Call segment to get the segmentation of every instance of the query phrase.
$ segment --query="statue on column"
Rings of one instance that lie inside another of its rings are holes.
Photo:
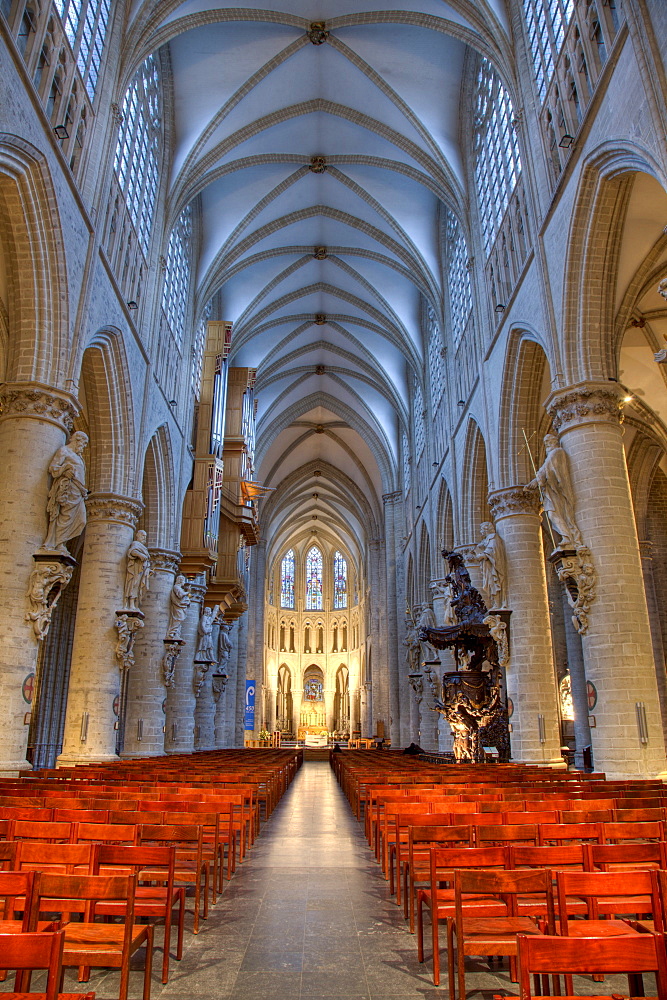
[[[149,583],[152,572],[152,565],[149,551],[145,544],[147,536],[145,531],[140,529],[136,532],[135,537],[127,550],[127,562],[124,592],[124,610],[139,610],[145,591],[149,589]]]
[[[437,627],[437,623],[435,617],[433,609],[427,603],[423,607],[416,629],[417,636],[420,630]],[[423,650],[423,660],[429,660],[438,659],[438,654],[434,647],[429,643],[421,639],[421,647]]]
[[[180,640],[182,625],[186,617],[191,600],[186,577],[178,574],[170,595],[169,620],[167,635],[166,640]]]
[[[232,643],[230,639],[230,632],[233,627],[233,623],[222,620],[220,623],[220,627],[218,639],[218,645],[217,672],[220,674],[226,674],[229,660],[232,649]]]
[[[213,640],[212,636],[214,617],[214,610],[210,607],[205,607],[199,621],[197,632],[198,636],[198,642],[195,657],[195,661],[207,663],[211,663],[215,662],[215,656],[213,650]]]
[[[406,648],[406,653],[409,672],[414,673],[419,671],[421,659],[421,647],[418,636],[418,629],[412,617],[406,617],[405,625],[406,629],[406,636],[402,643]]]
[[[568,457],[555,434],[549,433],[544,438],[547,453],[543,464],[537,471],[535,477],[524,489],[539,488],[544,509],[553,528],[562,536],[560,548],[576,548],[582,545],[582,537],[575,520],[574,507],[574,496],[570,478]]]
[[[56,451],[49,466],[49,472],[52,477],[52,482],[48,497],[47,512],[49,523],[46,537],[42,546],[42,550],[55,551],[69,555],[65,542],[80,536],[86,525],[86,509],[85,502],[88,492],[85,482],[85,466],[81,455],[88,443],[88,435],[82,431],[74,432],[69,441]]]
[[[488,600],[488,608],[500,608],[505,607],[506,561],[504,543],[491,522],[483,522],[480,527],[482,538],[475,548],[475,552],[481,569],[482,581],[482,588]]]

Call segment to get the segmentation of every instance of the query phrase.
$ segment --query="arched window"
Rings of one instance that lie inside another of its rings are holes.
[[[477,76],[474,117],[475,140],[474,144],[475,178],[484,246],[488,257],[491,250],[521,171],[520,155],[516,133],[513,126],[514,114],[510,97],[492,66],[486,59],[482,59]]]
[[[450,318],[453,343],[457,344],[462,336],[472,309],[472,297],[470,275],[468,265],[469,257],[466,241],[456,216],[449,209],[446,214],[445,241],[445,261],[450,309]]]
[[[567,26],[574,12],[574,0],[523,0],[524,19],[526,23],[530,53],[532,58],[540,103],[545,99],[547,89],[554,73],[555,62],[562,48]]]
[[[78,68],[91,101],[94,97],[99,75],[105,38],[109,20],[110,0],[55,0],[55,5],[76,59]]]
[[[444,360],[442,351],[443,347],[439,326],[434,312],[429,305],[427,309],[427,333],[429,374],[431,386],[431,397],[434,410],[441,401],[444,392],[445,378]]]
[[[340,609],[347,608],[347,561],[340,551],[336,551],[333,564],[334,570],[333,576],[334,590],[334,601],[333,606],[335,610]]]
[[[323,610],[323,560],[321,551],[314,545],[308,552],[306,558],[306,603],[305,610]]]
[[[408,439],[405,433],[402,436],[402,448],[403,470],[403,487],[406,495],[410,491],[411,485],[411,469],[410,452]]]
[[[162,298],[162,309],[177,343],[182,344],[187,310],[191,263],[191,239],[192,231],[191,208],[189,204],[181,213],[170,235],[166,257]]]
[[[145,255],[147,255],[158,189],[158,161],[160,130],[160,109],[158,68],[154,56],[149,56],[136,73],[126,93],[121,110],[122,116],[115,156],[114,167],[133,225]]]
[[[425,430],[424,407],[424,401],[421,387],[415,379],[413,394],[413,408],[414,434],[416,461],[418,462],[423,452],[425,445]]]
[[[291,548],[283,558],[281,564],[281,607],[286,608],[294,608],[294,552]]]

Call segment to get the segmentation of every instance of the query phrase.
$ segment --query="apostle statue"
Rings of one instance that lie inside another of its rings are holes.
[[[569,462],[567,454],[560,445],[557,435],[549,433],[544,438],[547,453],[543,464],[537,471],[535,478],[524,489],[539,487],[544,509],[552,526],[562,537],[560,548],[576,548],[582,545],[582,537],[575,520],[574,507],[574,499],[569,470]]]
[[[491,522],[483,522],[480,527],[482,537],[475,550],[475,554],[479,562],[482,578],[482,586],[489,609],[505,607],[506,561],[504,543]]]
[[[85,483],[85,467],[82,456],[83,451],[88,443],[88,436],[82,431],[78,431],[73,434],[68,442],[56,451],[49,466],[49,472],[52,477],[52,484],[48,495],[47,512],[49,521],[47,534],[42,549],[69,554],[65,543],[81,534],[86,524],[86,514],[85,499],[88,493]]]
[[[212,637],[214,618],[214,609],[210,607],[205,607],[200,619],[197,632],[198,636],[198,642],[194,661],[211,663],[215,662],[215,657],[213,649],[213,637]]]
[[[424,604],[417,626],[417,635],[422,629],[431,628],[436,628],[437,624],[433,610],[429,604]],[[423,659],[428,660],[438,659],[438,654],[436,649],[429,643],[421,641],[421,645],[423,654]]]
[[[145,531],[141,529],[136,532],[135,537],[127,550],[127,561],[124,591],[124,610],[138,610],[145,592],[149,587],[149,582],[152,571],[150,553],[145,543],[147,536]]]
[[[226,674],[229,660],[232,649],[232,643],[230,639],[230,633],[234,623],[223,620],[220,623],[218,639],[218,664],[217,669],[219,674]]]
[[[170,595],[169,616],[169,622],[167,634],[167,640],[180,640],[182,624],[185,619],[191,600],[186,577],[183,575],[178,575],[176,579]]]

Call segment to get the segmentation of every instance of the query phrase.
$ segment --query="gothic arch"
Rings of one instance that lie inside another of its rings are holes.
[[[35,381],[57,386],[64,386],[69,326],[67,264],[56,198],[48,167],[42,154],[26,141],[10,134],[0,132],[0,221],[11,250],[7,257],[7,275],[9,290],[9,336],[6,381]]]
[[[447,482],[443,479],[441,483],[438,496],[436,528],[437,536],[437,544],[440,549],[444,549],[451,550],[455,545],[453,510],[453,503],[451,494]]]
[[[488,473],[485,441],[478,424],[471,418],[468,424],[464,448],[461,480],[462,484],[462,499],[460,513],[460,536],[464,544],[470,544],[477,539],[480,524],[486,520],[490,520],[488,504]]]
[[[178,546],[178,534],[175,504],[176,500],[172,449],[168,426],[164,424],[158,428],[149,441],[144,458],[142,488],[142,498],[145,505],[140,524],[147,532],[149,546],[176,550]]]
[[[90,434],[90,488],[92,492],[107,492],[129,497],[136,496],[134,414],[130,373],[122,337],[118,330],[108,329],[97,332],[91,339],[84,352],[81,365],[81,380],[85,394],[87,422]]]
[[[420,537],[419,554],[419,588],[418,595],[422,602],[426,602],[430,597],[429,585],[432,578],[430,537],[425,523],[422,522]]]
[[[546,431],[549,421],[543,406],[548,392],[544,392],[545,378],[549,380],[550,368],[548,359],[543,346],[533,335],[523,331],[513,331],[508,345],[502,389],[499,423],[498,476],[499,488],[528,483],[534,475],[523,432],[528,439],[531,452],[536,461],[542,450],[541,436]]]
[[[615,376],[614,313],[615,283],[624,217],[631,188],[632,174],[644,172],[652,176],[666,189],[667,179],[664,171],[648,151],[632,143],[615,141],[600,145],[589,157],[583,168],[568,234],[563,299],[563,372],[566,384],[587,380],[600,380]]]

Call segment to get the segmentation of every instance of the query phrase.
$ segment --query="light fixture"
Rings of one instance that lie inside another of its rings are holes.
[[[439,463],[435,461],[431,463],[433,467],[437,467]]]
[[[54,127],[54,132],[58,140],[63,140],[69,138],[69,133],[65,125],[58,125]]]
[[[168,405],[171,407],[173,407],[177,406],[177,400],[173,399],[171,400],[170,400]]]
[[[501,313],[505,311],[505,305],[501,303],[497,303],[495,306],[495,312],[497,313]]]
[[[463,400],[459,400],[457,403],[457,405],[461,407],[465,406],[465,401]]]
[[[628,403],[632,402],[634,398],[632,395],[627,395],[623,397],[623,402],[627,404]]]
[[[133,311],[138,309],[138,305],[136,301],[135,300],[131,300],[126,303],[128,304],[127,305],[128,309]]]
[[[608,381],[612,382],[616,382],[618,381],[617,378],[613,377],[608,377]]]
[[[569,149],[572,145],[574,141],[574,137],[566,133],[561,136],[559,143],[559,148]]]

